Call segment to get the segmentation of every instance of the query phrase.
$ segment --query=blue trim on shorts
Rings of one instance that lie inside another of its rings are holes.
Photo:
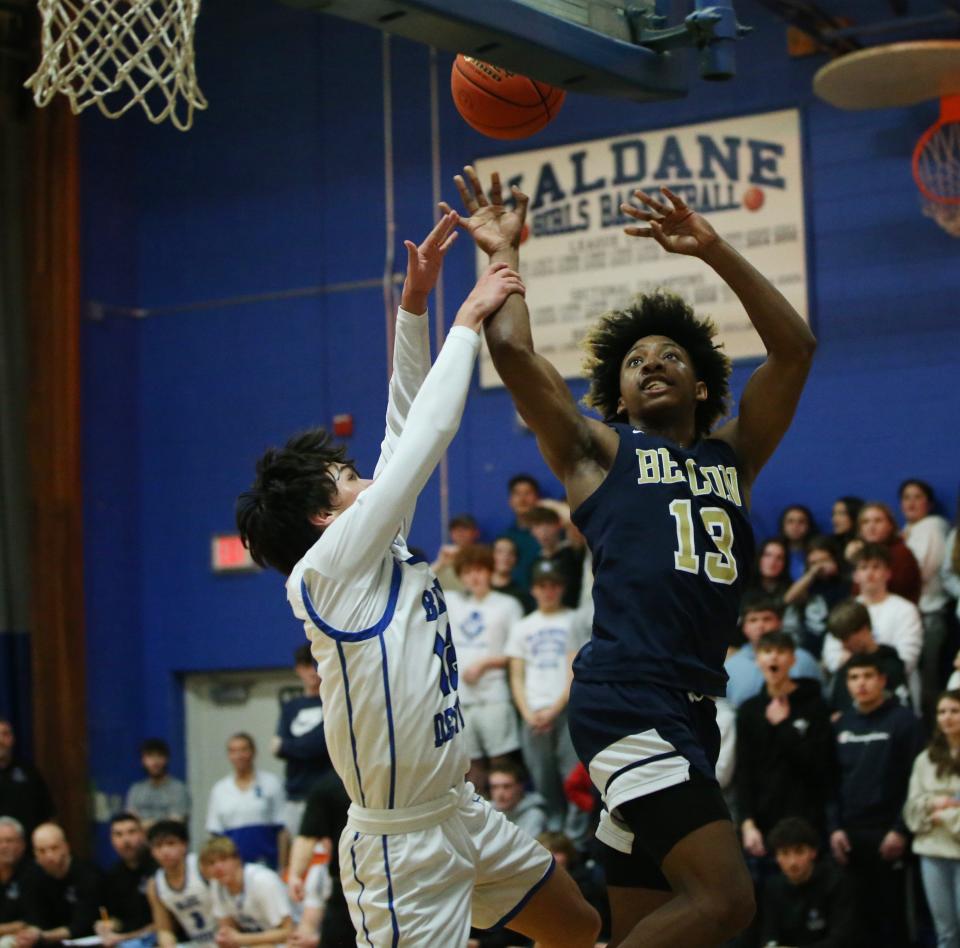
[[[642,760],[634,761],[626,765],[613,773],[608,779],[604,788],[604,795],[608,792],[610,785],[619,777],[625,773],[643,766],[650,763],[662,760],[681,756],[679,751],[674,750],[649,757]]]
[[[361,804],[365,806],[365,799],[359,767],[356,738],[353,724],[352,703],[350,698],[348,673],[346,659],[342,644],[337,641],[337,648],[343,677],[348,720],[355,771],[361,798]]]
[[[481,929],[485,931],[492,931],[506,926],[513,918],[517,916],[533,897],[549,880],[556,868],[556,862],[555,858],[551,856],[551,863],[541,879],[533,886],[519,902],[516,906],[503,916],[495,925],[488,929]]]
[[[395,805],[395,794],[397,763],[394,722],[389,681],[386,643],[382,634],[379,638],[381,649],[384,692],[388,731],[390,755],[390,780],[388,808],[393,809]]]
[[[389,865],[387,836],[382,834],[382,842],[386,879],[387,883],[388,905],[391,918],[393,933],[393,938],[391,944],[391,948],[397,948],[399,941],[399,927],[397,918],[394,907],[394,902],[391,877]]]
[[[361,913],[361,917],[363,930],[370,948],[374,948],[366,924],[365,917],[365,913],[362,907],[361,900],[365,887],[357,875],[357,868],[355,850],[355,844],[360,834],[355,832],[353,843],[351,845],[351,854],[354,879],[360,887],[360,892],[357,898],[357,905]]]
[[[301,579],[300,587],[302,600],[309,617],[315,626],[322,632],[338,642],[358,642],[367,640],[381,634],[388,626],[393,618],[401,584],[402,572],[399,561],[394,560],[389,596],[384,613],[379,622],[365,630],[354,632],[348,632],[335,629],[324,621],[315,610],[304,579]]]

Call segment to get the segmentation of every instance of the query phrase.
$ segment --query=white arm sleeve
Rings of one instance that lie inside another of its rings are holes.
[[[378,476],[383,467],[393,454],[403,429],[411,406],[430,369],[428,315],[415,316],[400,308],[397,315],[393,356],[393,368],[389,388],[384,437],[373,478]]]
[[[304,558],[306,568],[338,583],[367,586],[371,575],[377,571],[400,528],[404,513],[410,510],[458,428],[480,342],[479,335],[468,328],[455,326],[451,330],[443,347],[412,403],[402,432],[373,484],[359,495],[355,502],[327,528]],[[306,576],[309,587],[315,584]]]

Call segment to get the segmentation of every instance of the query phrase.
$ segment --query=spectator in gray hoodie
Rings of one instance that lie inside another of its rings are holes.
[[[492,805],[510,821],[534,838],[545,830],[547,819],[545,801],[538,792],[526,792],[525,781],[526,775],[520,765],[508,760],[497,765],[489,772],[489,792]]]

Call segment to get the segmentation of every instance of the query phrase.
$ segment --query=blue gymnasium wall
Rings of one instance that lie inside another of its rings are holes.
[[[210,534],[232,530],[232,505],[261,450],[293,431],[350,410],[357,421],[353,449],[363,472],[375,463],[386,393],[383,304],[379,287],[343,293],[86,323],[84,330],[85,561],[92,775],[97,789],[118,794],[138,775],[136,744],[147,734],[164,735],[174,744],[173,772],[184,771],[179,672],[286,665],[302,634],[288,614],[280,579],[274,575],[213,576],[208,565]],[[206,0],[199,23],[198,70],[210,107],[188,134],[149,125],[133,112],[116,124],[88,114],[83,121],[85,296],[90,300],[155,309],[277,290],[380,277],[384,263],[381,35],[266,0]],[[919,133],[935,119],[935,106],[854,114],[839,112],[813,98],[810,78],[824,59],[789,60],[782,25],[755,3],[740,0],[740,18],[758,28],[741,47],[738,78],[727,86],[695,82],[693,96],[678,102],[640,105],[570,96],[556,122],[528,144],[534,147],[792,106],[801,108],[805,135],[811,310],[821,347],[796,422],[754,490],[758,536],[772,532],[779,509],[789,501],[807,502],[825,523],[833,497],[846,492],[894,501],[896,484],[906,474],[928,478],[952,506],[958,471],[956,368],[960,245],[920,215],[908,159]],[[450,458],[451,510],[477,513],[489,538],[506,519],[504,482],[517,469],[535,472],[556,493],[531,437],[518,432],[505,392],[474,390]],[[427,49],[396,41],[392,47],[398,269],[405,261],[401,238],[424,235],[432,218]],[[518,147],[481,138],[460,121],[445,90],[450,57],[440,57],[443,188],[465,161]],[[463,239],[445,266],[448,322],[473,279],[473,251]],[[432,553],[440,541],[436,477],[422,499],[412,540]],[[736,366],[733,387],[739,393],[753,365]]]

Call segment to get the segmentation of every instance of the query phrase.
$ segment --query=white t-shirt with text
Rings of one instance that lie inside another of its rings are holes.
[[[539,609],[516,622],[512,627],[507,646],[507,656],[524,660],[524,687],[526,702],[531,712],[552,706],[564,692],[567,686],[570,653],[578,651],[589,639],[590,631],[578,611],[565,608],[553,613],[544,614]]]
[[[523,609],[514,597],[492,590],[481,601],[467,594],[452,592],[445,594],[449,614],[451,634],[457,655],[457,663],[460,674],[458,690],[463,706],[511,701],[506,668],[488,669],[474,685],[465,682],[462,673],[476,662],[488,658],[505,656],[507,642],[512,625],[523,617]]]

